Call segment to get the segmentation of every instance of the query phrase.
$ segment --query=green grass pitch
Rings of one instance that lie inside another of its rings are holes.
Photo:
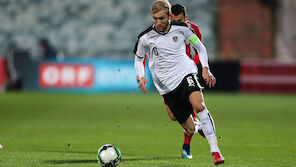
[[[3,147],[0,151],[0,167],[13,166],[25,167],[42,166],[75,166],[92,167],[99,166],[96,159],[97,151],[101,145],[111,143],[119,147],[122,153],[122,160],[118,167],[209,167],[214,166],[207,141],[198,135],[194,136],[191,143],[193,159],[189,160],[180,158],[183,140],[183,132],[178,123],[170,120],[165,110],[161,97],[157,94],[77,94],[13,93],[1,93],[0,98],[0,143]],[[220,148],[226,160],[224,167],[289,167],[296,166],[296,95],[290,95],[223,94],[205,93],[206,103],[214,118],[216,126],[218,139]]]

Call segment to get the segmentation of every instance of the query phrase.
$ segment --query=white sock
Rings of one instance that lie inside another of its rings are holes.
[[[201,126],[203,131],[210,146],[211,150],[211,152],[220,152],[217,142],[216,134],[215,131],[215,127],[214,122],[208,110],[206,109],[202,111],[197,113],[198,116],[201,122]]]

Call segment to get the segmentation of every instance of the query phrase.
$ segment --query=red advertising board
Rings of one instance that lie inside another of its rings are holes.
[[[253,60],[245,60],[241,62],[240,71],[240,86],[241,92],[252,92],[283,93],[296,93],[296,61],[283,62],[285,61],[265,60],[261,60],[255,59]]]
[[[3,88],[3,83],[4,85],[7,80],[7,73],[5,60],[0,58],[0,92]]]
[[[94,83],[94,67],[91,65],[64,64],[44,63],[40,65],[39,72],[39,83],[40,87],[61,87],[65,88],[66,87],[81,87],[79,88],[88,87],[92,87]]]

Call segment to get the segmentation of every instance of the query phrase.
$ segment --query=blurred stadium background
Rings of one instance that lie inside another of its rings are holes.
[[[138,34],[152,24],[149,8],[154,0],[141,1],[133,0],[65,0],[61,1],[43,0],[0,0],[0,90],[23,90],[81,92],[106,92],[110,91],[133,92],[137,89],[133,67],[133,49]],[[170,0],[171,4],[180,3],[184,4],[187,8],[190,20],[197,24],[200,28],[204,43],[207,48],[212,70],[217,77],[219,84],[211,91],[258,92],[278,92],[287,93],[296,92],[296,29],[295,12],[296,2],[292,0],[247,0],[188,0],[184,1]],[[42,50],[40,42],[46,42],[47,56]],[[150,84],[150,90],[154,87]]]

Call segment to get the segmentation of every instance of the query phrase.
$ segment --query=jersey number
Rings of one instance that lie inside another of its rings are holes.
[[[194,87],[195,85],[195,83],[192,77],[193,76],[189,76],[185,79],[187,79],[188,86],[190,87]]]

